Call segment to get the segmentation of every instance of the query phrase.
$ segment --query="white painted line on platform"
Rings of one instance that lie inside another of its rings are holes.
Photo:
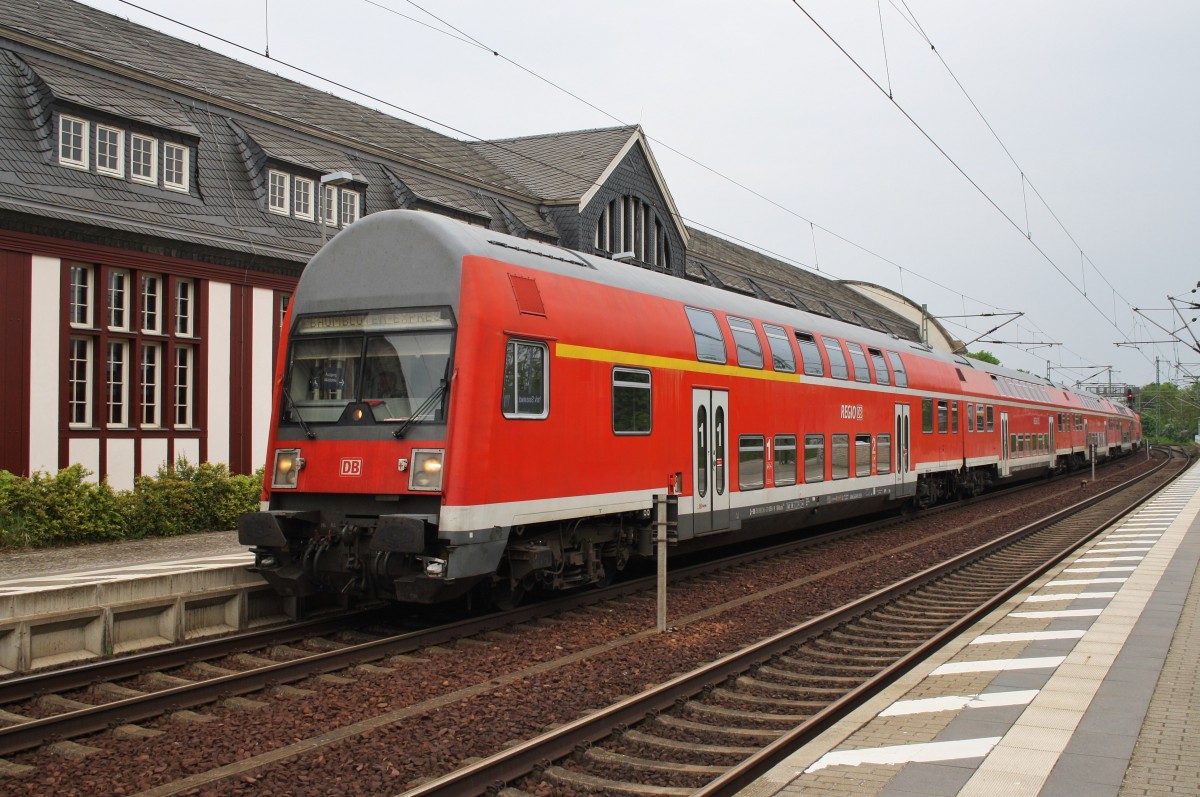
[[[1091,564],[1120,562],[1139,562],[1144,560],[1145,556],[1085,556],[1077,559],[1075,563],[1084,564]]]
[[[837,765],[856,766],[864,764],[901,764],[958,760],[986,757],[1002,737],[986,737],[977,739],[834,751],[823,756],[807,768],[804,773],[815,772],[828,767]]]
[[[1103,609],[1095,609],[1064,610],[1058,611],[1030,611],[1026,612],[1020,611],[1010,613],[1009,617],[1016,617],[1030,619],[1064,619],[1088,617],[1094,617],[1098,616],[1102,613]]]
[[[1082,567],[1071,567],[1064,570],[1063,573],[1105,573],[1128,572],[1133,572],[1137,568],[1130,566],[1120,566],[1116,567],[1098,567],[1094,568]]]
[[[1116,592],[1077,592],[1073,593],[1047,594],[1041,594],[1028,597],[1025,602],[1030,603],[1058,601],[1063,600],[1086,599],[1109,599],[1115,596]]]
[[[952,711],[971,708],[984,708],[1026,705],[1038,694],[1038,690],[1016,690],[961,696],[952,696],[898,701],[881,712],[879,716],[902,716],[921,713]]]
[[[1005,659],[958,662],[949,662],[938,667],[930,674],[934,676],[943,675],[1011,671],[1054,668],[1060,666],[1065,659],[1065,656],[1052,656],[1050,657],[1040,657]]]
[[[1128,581],[1128,577],[1111,577],[1107,578],[1077,579],[1056,579],[1047,583],[1046,586],[1082,586],[1100,584],[1121,584]]]
[[[1007,633],[984,634],[967,643],[972,645],[979,644],[1043,641],[1050,641],[1082,638],[1086,632],[1082,630],[1064,630],[1058,631],[1021,632]]]

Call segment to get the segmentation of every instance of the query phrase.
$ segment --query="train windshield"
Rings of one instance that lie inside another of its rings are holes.
[[[450,329],[420,329],[413,326],[449,326],[448,308],[443,321],[413,322],[414,313],[369,314],[351,317],[339,327],[328,323],[329,319],[301,318],[297,323],[290,350],[290,359],[283,383],[287,392],[281,408],[284,422],[337,423],[350,405],[366,405],[376,422],[441,422],[445,419],[446,391],[440,389],[448,378],[453,337]],[[392,323],[378,323],[381,316]],[[330,334],[331,330],[341,328],[341,333]]]

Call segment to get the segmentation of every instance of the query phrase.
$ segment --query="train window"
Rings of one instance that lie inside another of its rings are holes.
[[[708,494],[708,465],[709,461],[708,442],[708,427],[707,408],[702,402],[697,410],[695,432],[696,430],[696,463],[697,467],[696,476],[696,492],[698,497],[703,498]]]
[[[959,433],[959,401],[951,401],[951,433],[955,434]]]
[[[937,431],[941,434],[946,434],[948,427],[948,414],[949,408],[947,400],[939,400],[937,403]]]
[[[986,408],[986,431],[990,432],[994,431],[994,407],[989,404]]]
[[[789,343],[786,331],[783,328],[763,323],[763,327],[772,356],[772,365],[775,371],[782,372],[794,373],[796,369],[794,353]]]
[[[896,386],[902,388],[908,386],[906,371],[901,357],[897,352],[887,351],[887,356],[888,360],[891,364],[894,375]]]
[[[776,435],[774,439],[774,486],[783,486],[795,484],[797,476],[797,440],[795,435]]]
[[[727,362],[725,343],[715,315],[711,311],[693,308],[685,306],[685,310],[693,331],[697,353],[697,360],[704,362],[710,362],[723,364]]]
[[[871,377],[867,357],[860,344],[852,342],[847,342],[846,346],[850,353],[854,369],[854,377],[856,381],[863,382],[871,382]]]
[[[976,427],[977,431],[982,432],[985,430],[985,406],[979,403],[976,407]]]
[[[975,429],[975,405],[972,403],[967,403],[966,410],[967,431],[972,433]]]
[[[804,374],[821,377],[826,375],[818,346],[813,335],[806,332],[796,331],[795,336],[798,343],[803,364]]]
[[[929,398],[922,398],[922,431],[925,433],[932,433],[934,428],[934,422],[933,399]]]
[[[759,369],[763,367],[764,359],[760,341],[752,323],[746,319],[730,316],[727,319],[734,339],[736,355],[739,366]]]
[[[837,339],[829,337],[822,338],[829,359],[830,367],[830,375],[834,378],[846,380],[849,379],[849,371],[846,358],[840,343]]]
[[[871,436],[868,434],[857,434],[855,437],[854,472],[857,477],[871,476]]]
[[[548,417],[548,401],[549,363],[547,344],[536,342],[510,340],[507,345],[503,378],[502,411],[506,418],[542,419]]]
[[[1010,434],[1010,450],[1016,455],[1020,453],[1020,436],[1016,434]]]
[[[891,473],[892,446],[890,434],[879,434],[876,439],[877,469],[877,473],[882,474]]]
[[[815,434],[805,435],[805,465],[804,476],[806,484],[824,481],[825,465],[825,450],[824,435]]]
[[[833,434],[831,438],[831,478],[835,480],[848,478],[850,473],[850,460],[851,452],[848,434]]]
[[[874,367],[874,370],[877,383],[883,385],[889,385],[891,381],[886,361],[881,350],[873,348],[868,348],[868,352]]]
[[[745,490],[760,489],[764,486],[765,462],[765,438],[761,435],[742,435],[739,439],[738,464],[738,473],[739,489]]]
[[[651,374],[649,370],[614,367],[612,373],[612,393],[613,433],[619,435],[647,435],[651,433],[652,421],[652,405]]]

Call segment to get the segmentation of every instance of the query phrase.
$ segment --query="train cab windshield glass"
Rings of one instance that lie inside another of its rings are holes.
[[[438,422],[445,418],[446,391],[440,389],[448,377],[453,335],[449,308],[416,311],[376,311],[349,315],[300,317],[296,323],[284,385],[286,392],[281,409],[284,422],[338,423],[349,405],[365,405],[375,423]]]

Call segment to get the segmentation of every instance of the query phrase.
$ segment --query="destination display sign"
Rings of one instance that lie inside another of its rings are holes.
[[[449,307],[438,308],[419,308],[399,310],[379,310],[367,312],[301,316],[296,325],[296,334],[393,331],[419,329],[450,329],[454,325]]]

